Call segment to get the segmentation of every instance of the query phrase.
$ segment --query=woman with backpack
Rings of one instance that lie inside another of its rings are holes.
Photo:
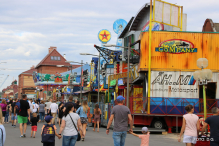
[[[78,109],[76,112],[80,117],[82,125],[83,130],[79,131],[82,133],[80,134],[84,133],[84,136],[80,137],[82,138],[82,141],[84,141],[86,133],[86,131],[88,120],[88,116],[90,116],[90,109],[87,103],[87,101],[83,101],[83,103],[81,107],[79,108]]]
[[[63,131],[63,137],[62,146],[75,146],[76,140],[77,142],[78,134],[79,134],[77,128],[78,126],[81,131],[82,129],[82,125],[80,119],[80,118],[77,114],[73,112],[74,110],[74,105],[72,104],[67,104],[66,109],[63,116],[62,121],[61,127],[59,133],[60,136]],[[84,135],[83,131],[82,133],[82,137]]]

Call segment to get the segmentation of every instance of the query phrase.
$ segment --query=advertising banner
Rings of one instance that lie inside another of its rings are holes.
[[[168,72],[152,71],[151,76],[151,97],[172,97],[191,98],[199,98],[199,92],[197,83],[193,76],[193,72]]]

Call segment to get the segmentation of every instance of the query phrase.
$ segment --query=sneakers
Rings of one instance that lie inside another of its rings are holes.
[[[16,128],[16,125],[13,125],[14,128]]]
[[[23,137],[26,137],[26,134],[23,134]]]
[[[21,134],[20,138],[24,138],[23,134],[22,136]]]

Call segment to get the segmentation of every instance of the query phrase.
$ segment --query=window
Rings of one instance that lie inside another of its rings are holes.
[[[51,60],[56,60],[60,61],[60,59],[61,61],[60,56],[51,56]]]

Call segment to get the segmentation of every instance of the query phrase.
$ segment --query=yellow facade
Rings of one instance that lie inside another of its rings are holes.
[[[151,70],[160,70],[160,71],[164,70],[173,71],[178,70],[189,71],[193,71],[199,69],[196,64],[196,61],[200,58],[207,58],[209,62],[207,69],[211,69],[213,71],[219,71],[219,62],[218,64],[219,58],[219,33],[205,33],[183,32],[179,32],[157,31],[152,31],[152,39],[151,62]],[[142,32],[143,34],[141,40],[140,59],[140,63],[139,67],[140,71],[148,71],[149,49],[148,51],[149,43],[149,32]],[[161,44],[166,44],[163,42],[169,42],[172,46],[169,47]],[[179,45],[186,45],[185,49]],[[173,49],[174,44],[176,47]],[[171,43],[175,41],[175,44]],[[196,52],[194,52],[196,48]],[[181,40],[181,44],[180,43]]]

